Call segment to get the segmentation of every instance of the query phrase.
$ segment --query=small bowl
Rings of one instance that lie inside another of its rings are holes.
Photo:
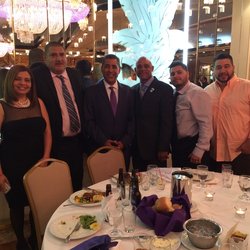
[[[187,233],[190,241],[195,247],[203,249],[206,249],[214,247],[218,239],[222,232],[222,227],[217,223],[211,220],[203,218],[199,218],[201,219],[190,219],[185,222],[183,226],[183,227]]]
[[[171,250],[173,246],[177,246],[179,243],[179,242],[175,237],[161,236],[156,236],[152,238],[150,245],[150,250]],[[175,249],[177,249],[176,247]]]

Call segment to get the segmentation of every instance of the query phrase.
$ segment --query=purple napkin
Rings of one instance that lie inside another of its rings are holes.
[[[109,235],[103,235],[101,236],[97,236],[90,238],[90,239],[83,242],[71,249],[72,250],[108,250],[109,248],[114,246],[117,245],[118,242],[111,242],[111,239]]]
[[[171,199],[172,203],[178,204],[182,205],[182,209],[177,209],[173,212],[165,213],[156,212],[152,207],[155,203],[158,198],[157,195],[153,195],[149,196],[143,198],[137,208],[136,213],[143,223],[150,227],[154,229],[156,236],[163,236],[167,234],[172,231],[175,232],[179,232],[183,231],[183,224],[187,219],[191,218],[190,211],[191,204],[190,203],[187,195],[185,193],[184,195],[176,196]]]

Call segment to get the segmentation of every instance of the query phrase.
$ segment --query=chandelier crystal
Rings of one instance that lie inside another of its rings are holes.
[[[10,21],[12,16],[11,7],[13,1],[13,10],[14,28],[18,38],[21,42],[26,43],[31,43],[34,39],[34,34],[39,34],[45,31],[48,26],[49,33],[53,35],[59,33],[63,28],[63,15],[64,17],[64,25],[65,31],[71,22],[77,22],[83,19],[88,15],[89,11],[89,7],[84,3],[80,1],[72,0],[5,0],[1,0],[0,5],[1,10],[0,17],[4,17]],[[47,16],[47,12],[46,1],[48,4],[48,19]],[[63,8],[64,5],[64,12]]]

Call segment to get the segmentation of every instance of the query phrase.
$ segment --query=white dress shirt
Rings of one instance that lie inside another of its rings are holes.
[[[208,151],[210,147],[210,140],[213,134],[212,123],[212,110],[211,101],[209,95],[201,88],[193,83],[189,81],[182,89],[178,91],[179,94],[177,99],[176,106],[176,112],[177,134],[178,138],[192,137],[199,134],[199,137],[195,147],[192,153],[197,156],[201,158],[205,151]]]

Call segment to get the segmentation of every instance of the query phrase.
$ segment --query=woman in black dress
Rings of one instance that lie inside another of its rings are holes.
[[[1,162],[0,173],[0,191],[4,191],[10,210],[10,219],[17,238],[17,245],[16,249],[21,250],[25,249],[30,249],[28,244],[24,236],[23,225],[24,227],[24,207],[28,205],[28,201],[26,195],[23,184],[23,176],[32,166],[40,160],[45,158],[49,158],[50,154],[52,140],[48,115],[45,107],[42,101],[36,95],[35,87],[33,77],[31,71],[26,67],[22,65],[16,65],[11,68],[6,77],[4,84],[4,98],[0,100],[0,121],[1,139],[0,158]],[[31,231],[32,239],[35,239],[35,232],[32,224]],[[10,190],[6,189],[9,184]]]

